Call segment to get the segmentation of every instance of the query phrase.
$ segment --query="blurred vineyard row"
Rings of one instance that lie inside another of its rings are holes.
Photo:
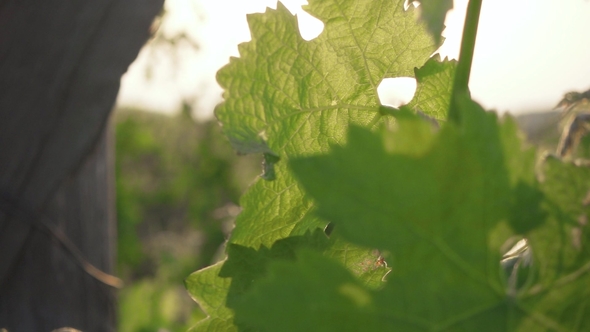
[[[116,132],[116,181],[118,232],[118,272],[125,282],[125,287],[119,294],[119,330],[144,332],[153,331],[185,331],[203,316],[184,288],[183,280],[192,272],[222,258],[222,245],[233,225],[233,220],[239,211],[238,198],[260,172],[260,159],[255,156],[237,156],[226,139],[222,136],[221,129],[215,120],[200,122],[194,121],[187,110],[174,117],[128,109],[116,110],[114,117]]]

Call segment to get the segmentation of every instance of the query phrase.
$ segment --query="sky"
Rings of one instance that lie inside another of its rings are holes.
[[[516,114],[532,111],[550,110],[567,91],[584,91],[590,88],[590,44],[586,33],[590,31],[590,0],[484,0],[480,20],[470,84],[472,96],[486,108]],[[184,31],[199,46],[198,50],[186,43],[178,43],[173,53],[171,48],[152,43],[145,46],[122,79],[118,102],[118,106],[131,106],[164,113],[178,112],[183,102],[191,104],[198,118],[211,118],[215,104],[220,103],[222,90],[215,81],[215,72],[227,63],[230,56],[239,56],[237,45],[251,39],[246,19],[246,13],[264,12],[267,7],[276,8],[276,0],[166,0],[166,16],[160,31],[169,37]],[[446,39],[439,52],[443,57],[457,58],[467,0],[455,0],[454,10],[447,14],[445,35]],[[408,78],[381,85],[379,92],[382,102],[394,106],[410,100],[415,88],[415,80]],[[303,0],[284,0],[285,7],[298,16],[302,37],[308,41],[321,33],[324,24],[302,10]]]

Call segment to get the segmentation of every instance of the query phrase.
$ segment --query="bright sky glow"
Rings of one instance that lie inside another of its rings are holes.
[[[553,107],[566,91],[590,89],[590,48],[585,41],[590,30],[590,0],[484,0],[483,4],[470,86],[473,97],[487,108],[517,113],[529,110],[547,110]],[[264,12],[266,7],[276,8],[276,0],[166,0],[166,7],[169,16],[163,29],[169,35],[185,30],[201,47],[196,51],[187,45],[179,45],[175,57],[167,49],[145,48],[123,78],[118,105],[139,107],[154,111],[167,112],[179,111],[182,100],[194,104],[198,117],[210,117],[214,107],[221,99],[222,90],[215,82],[215,72],[228,62],[230,56],[238,56],[237,44],[250,39],[245,13]],[[467,0],[455,0],[455,9],[447,15],[446,41],[439,51],[443,57],[458,58],[460,38]],[[323,24],[302,10],[300,6],[307,3],[303,0],[287,0],[283,2],[292,13],[297,14],[303,38],[309,40],[321,33]],[[391,88],[399,93],[388,98],[394,104],[411,97],[415,82],[401,79]],[[151,80],[146,80],[147,64],[151,64]]]

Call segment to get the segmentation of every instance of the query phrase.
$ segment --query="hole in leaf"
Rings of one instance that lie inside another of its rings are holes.
[[[384,78],[377,88],[379,99],[382,105],[389,106],[397,108],[410,102],[415,94],[416,88],[416,79],[409,77],[399,77],[395,78]]]
[[[308,13],[301,10],[297,12],[297,16],[299,29],[301,37],[305,40],[309,41],[317,37],[323,31],[324,27],[324,23],[318,19],[314,17]]]
[[[405,0],[404,5],[404,10],[407,11],[411,5],[415,8],[417,8],[420,4],[420,2],[413,0]]]

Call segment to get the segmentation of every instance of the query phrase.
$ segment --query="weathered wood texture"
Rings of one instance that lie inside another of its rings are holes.
[[[15,266],[6,280],[0,292],[0,326],[7,327],[9,331],[50,331],[57,328],[67,326],[86,331],[114,331],[116,318],[115,290],[99,282],[84,272],[61,243],[44,228],[40,227],[29,236]],[[112,145],[111,134],[108,130],[102,136],[97,147],[86,159],[79,170],[64,181],[43,209],[43,222],[55,226],[65,234],[93,265],[104,271],[112,271],[115,246],[115,233],[113,171]],[[28,215],[22,212],[16,212],[17,217],[25,218],[38,217]]]
[[[113,295],[111,290],[89,277],[69,259],[55,238],[44,233],[31,216],[50,215],[78,246],[89,262],[108,271],[112,265],[114,236],[109,235],[113,226],[108,224],[108,172],[99,170],[107,164],[93,154],[116,98],[120,79],[148,37],[150,24],[162,6],[164,0],[103,0],[81,1],[41,0],[0,0],[0,327],[7,327],[11,331],[47,331],[58,326],[70,326],[86,331],[107,331],[113,328]],[[102,208],[93,204],[105,204]]]

